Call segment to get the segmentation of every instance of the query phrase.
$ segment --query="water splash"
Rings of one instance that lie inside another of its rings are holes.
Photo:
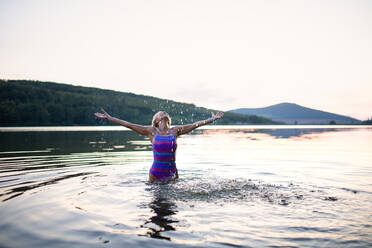
[[[249,179],[235,179],[213,178],[200,178],[191,180],[185,179],[181,179],[171,182],[158,182],[154,184],[149,184],[148,191],[152,191],[157,197],[166,197],[169,199],[176,201],[191,202],[213,202],[217,203],[240,202],[251,202],[259,200],[262,200],[270,203],[282,205],[289,205],[293,201],[303,200],[305,194],[310,191],[304,189],[300,189],[292,183],[287,186],[268,184],[261,182],[254,182]]]

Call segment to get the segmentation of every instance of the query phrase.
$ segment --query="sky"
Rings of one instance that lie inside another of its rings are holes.
[[[285,102],[297,103],[303,106],[354,117],[363,120],[372,117],[372,1],[352,0],[287,1],[273,0],[153,0],[0,0],[0,79],[26,79],[55,82],[102,88],[153,96],[225,111],[238,108],[257,108]]]

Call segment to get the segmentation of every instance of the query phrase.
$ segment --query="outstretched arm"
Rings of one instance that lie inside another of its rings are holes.
[[[101,119],[107,120],[111,122],[128,128],[138,133],[139,134],[146,136],[148,136],[151,134],[153,127],[148,126],[144,126],[136,124],[131,123],[117,118],[111,116],[106,112],[102,109],[101,108],[102,113],[95,113],[95,116]]]
[[[212,113],[212,117],[206,120],[196,122],[192,124],[185,125],[179,126],[174,127],[175,132],[177,135],[177,136],[188,133],[197,128],[204,125],[212,123],[216,120],[221,118],[225,115],[224,114],[223,112],[219,112],[215,115],[216,114]]]

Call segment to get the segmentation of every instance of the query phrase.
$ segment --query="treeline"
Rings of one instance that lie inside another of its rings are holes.
[[[367,125],[372,125],[372,117],[362,122],[362,124]]]
[[[197,107],[193,104],[188,104],[147,96],[101,89],[69,85],[56,83],[24,80],[0,80],[0,126],[41,126],[52,125],[107,125],[111,124],[104,121],[97,120],[93,113],[99,111],[102,107],[113,116],[135,123],[146,125],[151,125],[151,121],[154,114],[159,110],[163,110],[169,113],[172,119],[172,123],[176,125],[202,120],[210,117],[213,110]],[[269,119],[260,117],[243,115],[226,112],[224,118],[218,121],[219,124],[277,124]]]

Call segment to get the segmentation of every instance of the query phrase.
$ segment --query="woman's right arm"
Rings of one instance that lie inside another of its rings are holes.
[[[102,113],[95,113],[95,116],[101,119],[107,120],[111,122],[128,128],[138,133],[139,134],[146,136],[151,136],[153,131],[153,127],[151,126],[144,126],[136,124],[131,123],[117,118],[111,116],[106,112],[102,109]]]

